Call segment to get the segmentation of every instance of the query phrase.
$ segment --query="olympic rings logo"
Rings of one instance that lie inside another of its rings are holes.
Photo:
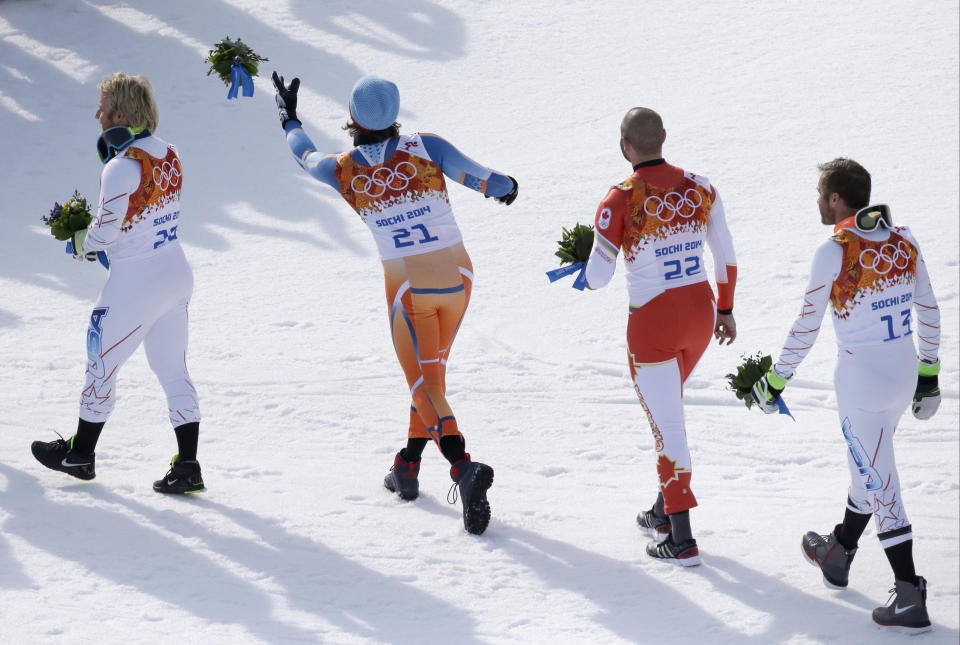
[[[648,196],[644,201],[643,206],[644,211],[647,215],[654,216],[664,222],[672,222],[676,216],[686,219],[693,217],[703,201],[700,193],[695,188],[688,188],[683,194],[673,191],[669,192],[662,198],[655,195]],[[665,211],[668,216],[664,216]]]
[[[153,179],[155,184],[161,191],[165,191],[172,187],[176,187],[179,185],[181,176],[181,167],[178,159],[174,159],[172,163],[164,161],[161,166],[155,166],[153,170]]]
[[[415,165],[404,160],[394,168],[383,167],[376,170],[369,176],[365,175],[358,175],[353,178],[351,186],[354,191],[375,198],[382,196],[387,190],[402,191],[406,189],[412,179],[417,176],[417,169]],[[404,166],[409,167],[407,171]]]
[[[902,270],[908,266],[910,258],[910,247],[905,241],[899,241],[896,246],[889,243],[883,244],[878,251],[874,249],[864,249],[859,256],[859,263],[863,268],[872,270],[880,275],[885,275],[895,268]]]

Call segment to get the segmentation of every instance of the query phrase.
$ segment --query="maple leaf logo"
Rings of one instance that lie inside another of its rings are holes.
[[[679,471],[683,469],[678,469],[676,460],[672,460],[664,454],[658,456],[657,465],[657,470],[659,477],[660,485],[665,488],[670,482],[679,480]]]

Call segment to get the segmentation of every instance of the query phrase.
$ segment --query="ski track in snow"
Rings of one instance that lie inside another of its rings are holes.
[[[723,387],[742,354],[776,353],[799,305],[813,251],[829,230],[816,226],[816,163],[841,155],[857,159],[873,173],[874,196],[912,229],[922,246],[942,310],[943,405],[927,423],[905,414],[897,433],[897,456],[919,573],[930,581],[928,605],[935,628],[916,643],[956,643],[960,637],[960,415],[958,411],[958,2],[742,3],[440,1],[373,2],[0,0],[0,128],[5,146],[0,203],[0,358],[5,366],[0,425],[0,644],[197,642],[204,643],[895,643],[903,638],[874,627],[869,611],[886,602],[893,578],[870,523],[844,593],[829,591],[799,553],[806,530],[828,531],[842,516],[848,476],[833,394],[834,335],[828,324],[785,395],[798,421],[748,411]],[[459,506],[447,504],[448,466],[432,447],[424,455],[419,500],[404,504],[382,488],[382,478],[404,440],[409,396],[387,332],[381,273],[369,233],[338,196],[297,169],[279,130],[268,74],[302,78],[299,113],[320,150],[343,150],[346,95],[357,78],[371,71],[399,83],[404,131],[439,132],[476,160],[518,177],[521,197],[508,209],[453,184],[450,197],[476,272],[473,297],[450,362],[448,393],[474,458],[495,467],[492,524],[482,537],[463,532]],[[639,103],[665,116],[667,159],[711,178],[723,196],[738,253],[737,343],[709,349],[686,389],[686,414],[699,506],[691,515],[705,564],[688,570],[649,561],[633,517],[652,502],[656,481],[648,424],[629,384],[625,347],[626,297],[622,266],[607,289],[585,294],[546,280],[561,227],[590,221],[607,188],[630,173],[616,147],[622,113]],[[93,157],[98,80],[116,70],[146,74],[154,83],[160,108],[160,135],[179,146],[186,179],[181,237],[195,274],[189,363],[204,413],[199,454],[209,491],[185,500],[157,496],[151,489],[175,449],[161,390],[139,351],[123,369],[117,406],[97,447],[97,480],[83,483],[43,469],[29,454],[30,441],[74,432],[88,312],[105,277],[99,266],[73,263],[40,225],[39,218],[76,188],[94,201],[100,168]],[[226,102],[226,87],[205,75],[205,50],[224,35],[241,37],[265,57],[254,98]]]

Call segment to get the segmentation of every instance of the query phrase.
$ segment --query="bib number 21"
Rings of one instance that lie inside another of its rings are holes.
[[[399,228],[392,231],[394,241],[396,248],[400,248],[412,246],[416,244],[423,244],[440,240],[440,238],[436,236],[431,236],[426,227],[422,224],[417,224],[408,228]]]

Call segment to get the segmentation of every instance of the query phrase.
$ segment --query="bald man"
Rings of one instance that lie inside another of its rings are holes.
[[[631,108],[621,123],[620,150],[635,172],[610,190],[596,212],[594,245],[585,271],[590,289],[605,287],[615,271],[617,255],[623,251],[630,305],[627,333],[628,356],[632,379],[654,436],[660,489],[652,508],[637,515],[638,526],[660,540],[650,542],[645,549],[651,557],[686,566],[700,565],[701,559],[690,525],[689,510],[697,505],[691,486],[691,461],[686,439],[682,389],[713,336],[729,345],[737,337],[732,305],[736,279],[735,253],[719,195],[707,179],[667,163],[661,153],[666,134],[660,115],[648,108]],[[704,269],[704,242],[711,248],[718,294],[715,298]]]

